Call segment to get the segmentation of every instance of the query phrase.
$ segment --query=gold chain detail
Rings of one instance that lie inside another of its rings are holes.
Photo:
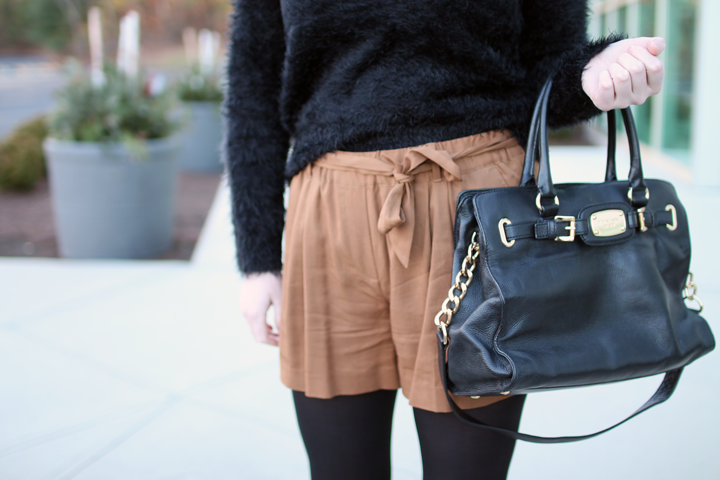
[[[476,260],[480,252],[480,247],[477,241],[477,232],[473,232],[467,255],[464,259],[460,271],[456,274],[455,283],[450,289],[448,293],[448,297],[443,303],[441,309],[436,316],[434,321],[439,330],[443,331],[443,344],[447,344],[448,339],[447,328],[451,322],[453,316],[459,309],[460,303],[465,296],[468,288],[473,279],[473,274],[476,264]],[[444,314],[445,320],[441,320]]]
[[[697,302],[699,306],[698,313],[701,313],[704,307],[703,303],[697,295],[698,288],[694,281],[692,272],[689,272],[686,284],[683,290],[683,298],[688,300]]]

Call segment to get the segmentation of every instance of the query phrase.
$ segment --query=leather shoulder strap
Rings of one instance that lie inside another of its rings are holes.
[[[678,383],[683,368],[666,372],[663,381],[654,394],[646,403],[625,419],[603,430],[588,435],[556,437],[544,437],[531,435],[489,425],[473,418],[460,409],[450,396],[448,389],[446,353],[448,345],[443,345],[442,334],[438,333],[439,366],[442,383],[448,401],[454,414],[465,423],[496,432],[511,438],[528,442],[549,444],[554,443],[569,443],[589,439],[611,430],[652,407],[666,401],[673,393]]]

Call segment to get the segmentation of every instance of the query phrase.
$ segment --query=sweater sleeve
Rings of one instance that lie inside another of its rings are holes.
[[[520,48],[521,60],[527,69],[527,88],[538,93],[549,76],[553,74],[553,83],[548,108],[548,125],[552,128],[558,128],[575,124],[601,113],[582,88],[581,75],[587,63],[610,44],[623,39],[623,35],[614,34],[591,41],[587,38],[588,10],[587,0],[523,0],[523,20],[524,24]]]
[[[279,0],[236,0],[230,22],[230,40],[227,69],[227,89],[223,109],[225,128],[222,150],[231,193],[231,211],[235,237],[237,266],[242,273],[277,271],[282,268],[281,246],[284,223],[284,170],[289,144],[289,136],[281,123],[279,107],[282,68],[285,51],[285,37]]]

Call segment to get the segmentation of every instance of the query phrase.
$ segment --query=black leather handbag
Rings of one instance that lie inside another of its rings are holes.
[[[699,314],[702,309],[689,269],[691,249],[686,213],[671,183],[643,178],[638,139],[630,109],[621,110],[630,146],[631,166],[628,180],[616,180],[614,112],[610,112],[607,173],[603,184],[553,184],[550,172],[546,112],[552,81],[548,79],[538,99],[532,121],[521,186],[463,191],[458,197],[454,236],[454,285],[435,320],[438,327],[439,367],[445,390],[461,396],[497,396],[606,383],[665,373],[663,382],[652,398],[625,420],[600,432],[574,437],[538,437],[490,426],[467,415],[447,396],[454,413],[465,422],[496,431],[516,439],[540,443],[558,443],[582,440],[604,433],[671,396],[684,366],[714,349],[715,341],[707,323]],[[539,159],[538,181],[533,177],[536,155]],[[686,300],[695,300],[698,310],[687,307]]]

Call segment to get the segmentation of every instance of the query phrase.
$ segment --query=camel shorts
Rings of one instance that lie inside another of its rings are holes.
[[[286,221],[280,339],[281,380],[287,387],[317,398],[359,394],[382,389],[401,389],[411,406],[439,413],[450,411],[438,374],[435,317],[452,284],[453,230],[457,197],[462,190],[514,186],[520,183],[525,151],[508,131],[500,130],[405,148],[364,152],[333,151],[318,158],[291,180]],[[471,398],[454,397],[462,409],[484,406],[507,397]]]

